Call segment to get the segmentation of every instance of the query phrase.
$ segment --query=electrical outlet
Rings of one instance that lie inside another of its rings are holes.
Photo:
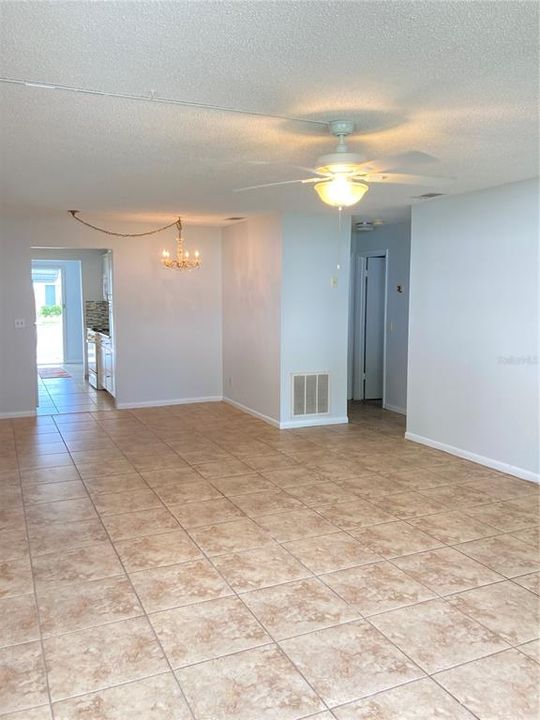
[[[26,325],[25,319],[15,319],[14,324],[15,328],[18,329],[23,329],[27,326]]]

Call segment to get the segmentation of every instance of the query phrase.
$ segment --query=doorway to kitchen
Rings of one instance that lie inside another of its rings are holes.
[[[35,298],[37,387],[36,402],[38,414],[51,414],[100,410],[114,407],[114,376],[112,332],[112,253],[104,249],[32,248],[32,280]],[[93,342],[88,343],[90,335]]]
[[[387,251],[367,251],[355,258],[354,311],[352,353],[352,399],[361,401],[380,407],[385,407],[386,327],[387,268]]]

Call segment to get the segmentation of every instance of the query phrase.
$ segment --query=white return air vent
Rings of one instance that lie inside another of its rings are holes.
[[[329,411],[329,375],[326,371],[319,373],[305,373],[292,375],[292,414],[294,417],[312,415],[327,414]]]

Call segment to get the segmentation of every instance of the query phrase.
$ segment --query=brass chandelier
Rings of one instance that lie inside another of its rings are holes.
[[[161,262],[163,266],[170,269],[187,270],[191,270],[198,269],[201,265],[200,253],[197,249],[192,257],[189,252],[184,250],[182,234],[182,226],[181,217],[169,224],[149,231],[137,233],[123,233],[112,231],[99,227],[88,222],[79,217],[79,211],[75,210],[68,210],[69,214],[76,220],[82,224],[95,230],[111,236],[120,237],[141,237],[156,234],[172,227],[176,225],[178,233],[177,241],[176,258],[171,258],[169,251],[164,249],[161,255]]]
[[[201,264],[199,251],[195,250],[193,257],[190,255],[189,251],[185,251],[182,236],[182,227],[181,218],[179,217],[176,223],[178,233],[177,237],[176,258],[171,258],[169,250],[163,249],[161,257],[161,261],[164,267],[171,269],[186,270],[191,270],[198,269]]]

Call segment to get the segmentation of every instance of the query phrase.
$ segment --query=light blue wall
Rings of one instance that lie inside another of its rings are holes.
[[[345,216],[340,222],[336,211],[336,215],[296,214],[284,214],[283,220],[281,330],[281,423],[291,422],[291,373],[330,372],[330,413],[326,420],[347,422],[347,370],[350,233],[350,218]],[[331,278],[336,277],[337,287],[332,286]]]
[[[410,438],[433,445],[528,479],[539,481],[539,390],[538,357],[539,327],[538,307],[539,277],[539,183],[534,179],[475,192],[437,199],[415,207],[412,216],[411,297],[409,352],[409,393],[407,431]]]

